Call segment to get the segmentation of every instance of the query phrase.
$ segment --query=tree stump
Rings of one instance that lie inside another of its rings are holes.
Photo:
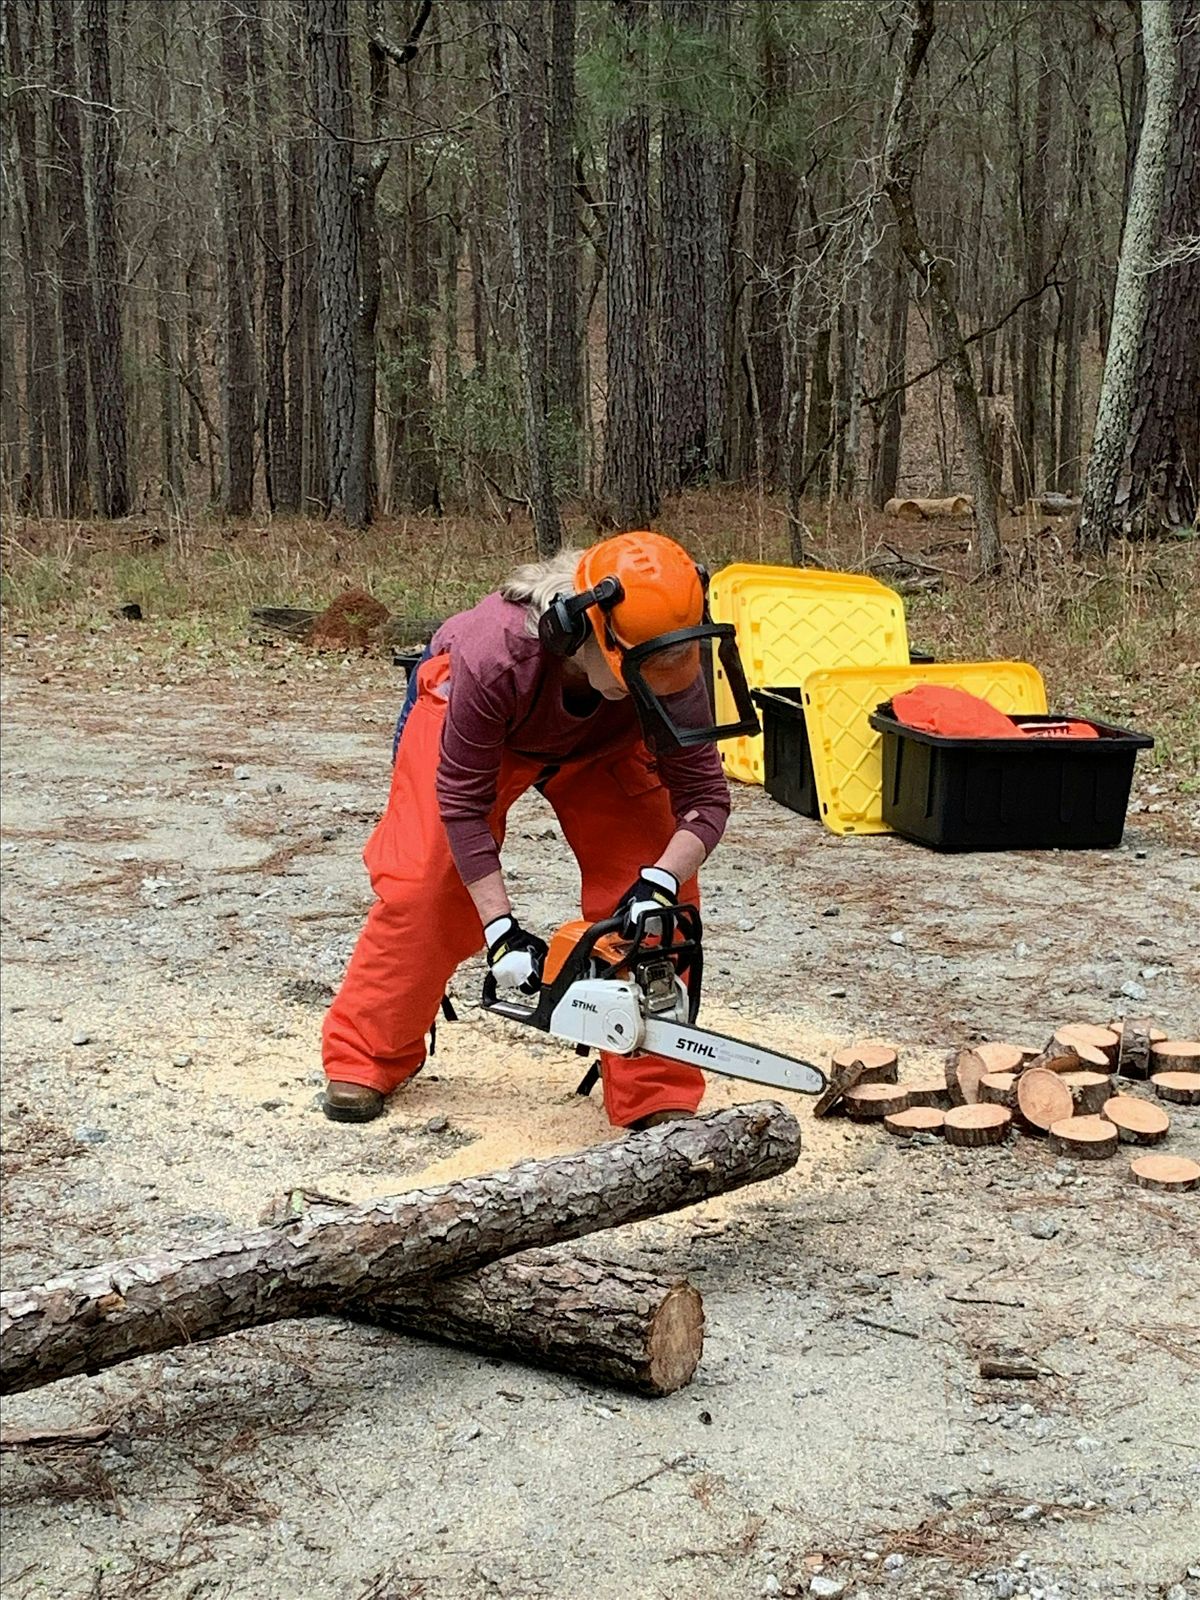
[[[1150,1052],[1152,1072],[1172,1071],[1200,1072],[1200,1042],[1188,1040],[1165,1040],[1157,1043],[1152,1043]]]
[[[1161,1108],[1134,1096],[1119,1094],[1106,1100],[1102,1108],[1102,1116],[1116,1127],[1119,1141],[1141,1145],[1153,1145],[1165,1138],[1170,1126],[1170,1118]]]
[[[908,1108],[908,1097],[903,1089],[894,1085],[881,1083],[862,1083],[846,1092],[844,1099],[847,1115],[855,1121],[878,1120]]]
[[[941,1110],[928,1106],[911,1106],[903,1110],[883,1117],[885,1131],[897,1137],[907,1138],[920,1133],[941,1134],[944,1129],[944,1115]]]
[[[757,1102],[662,1125],[584,1150],[389,1198],[313,1220],[200,1242],[189,1248],[62,1274],[43,1285],[0,1293],[0,1392],[9,1393],[80,1372],[96,1372],[124,1360],[241,1329],[321,1312],[332,1302],[341,1304],[405,1290],[415,1281],[473,1271],[505,1256],[673,1210],[790,1169],[799,1154],[799,1127],[791,1114],[772,1102]]]
[[[1113,1081],[1110,1075],[1096,1071],[1074,1071],[1060,1075],[1061,1080],[1070,1090],[1076,1115],[1096,1115],[1113,1093]]]
[[[1000,1105],[1012,1110],[1016,1107],[1016,1090],[1018,1078],[1014,1072],[991,1072],[983,1075],[979,1083],[979,1102]]]
[[[1119,1037],[1115,1031],[1098,1025],[1083,1023],[1071,1023],[1057,1029],[1052,1042],[1072,1046],[1086,1045],[1100,1051],[1104,1056],[1110,1068],[1115,1066],[1119,1044]]]
[[[1152,1074],[1151,1083],[1155,1092],[1160,1098],[1183,1105],[1200,1105],[1200,1072],[1188,1071],[1161,1071]]]
[[[1104,1159],[1115,1153],[1118,1145],[1118,1132],[1114,1125],[1098,1115],[1070,1116],[1052,1125],[1048,1134],[1050,1146],[1059,1153],[1085,1159]]]
[[[861,1063],[863,1070],[857,1081],[861,1084],[896,1083],[898,1074],[898,1053],[894,1048],[878,1042],[868,1041],[846,1047],[835,1052],[831,1058],[831,1068],[834,1074],[848,1069],[856,1063]]]
[[[944,1131],[947,1142],[959,1147],[974,1148],[999,1144],[1006,1138],[1012,1122],[1012,1114],[1002,1106],[983,1104],[971,1104],[954,1107],[945,1113]]]
[[[1027,1067],[1017,1080],[1017,1108],[1024,1125],[1037,1132],[1046,1133],[1053,1124],[1071,1117],[1074,1112],[1074,1103],[1069,1086],[1064,1083],[1061,1074],[1046,1067]]]
[[[988,1074],[1018,1074],[1022,1069],[1025,1058],[1022,1047],[1006,1042],[985,1042],[972,1047],[974,1052],[985,1062],[985,1069]]]
[[[946,1066],[946,1084],[952,1105],[975,1104],[979,1099],[979,1085],[988,1068],[983,1056],[975,1050],[967,1048],[950,1057]]]
[[[1144,1188],[1168,1192],[1183,1192],[1195,1189],[1200,1185],[1200,1164],[1187,1158],[1161,1154],[1154,1154],[1135,1158],[1131,1163],[1131,1173],[1136,1183]]]

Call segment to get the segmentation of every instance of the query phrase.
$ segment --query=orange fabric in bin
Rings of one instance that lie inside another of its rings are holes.
[[[895,696],[892,701],[893,715],[904,725],[945,737],[1007,739],[1028,737],[1012,719],[981,698],[959,688],[947,685],[920,684]]]
[[[1075,720],[1066,720],[1019,727],[1018,731],[1028,737],[1043,738],[1066,738],[1099,739],[1100,735],[1095,727],[1089,723]]]

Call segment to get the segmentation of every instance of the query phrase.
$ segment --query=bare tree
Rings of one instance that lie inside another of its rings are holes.
[[[243,157],[248,132],[246,15],[241,9],[222,7],[219,19],[221,89],[224,112],[222,163],[222,223],[223,245],[222,298],[223,356],[222,379],[222,440],[223,446],[222,509],[230,516],[248,516],[253,506],[256,390],[252,319],[253,267],[253,214],[249,172]]]
[[[574,172],[574,145],[576,129],[576,0],[552,0],[549,90],[549,217],[548,402],[550,411],[578,430],[582,421],[581,319],[579,304],[579,255]]]
[[[285,386],[283,301],[284,295],[284,263],[275,157],[271,84],[264,39],[261,0],[242,0],[246,14],[250,73],[253,85],[256,156],[259,194],[258,219],[262,245],[262,420],[264,480],[268,505],[274,510],[295,511],[297,503],[296,485],[292,474]]]
[[[1141,11],[1145,66],[1145,109],[1129,193],[1098,412],[1084,484],[1077,541],[1080,551],[1103,553],[1121,525],[1116,492],[1133,413],[1140,349],[1154,274],[1154,253],[1160,231],[1164,182],[1176,106],[1178,78],[1170,0],[1142,0]]]
[[[88,483],[87,349],[92,312],[88,267],[83,151],[79,106],[80,98],[75,45],[75,15],[71,0],[51,0],[52,64],[54,91],[51,103],[53,179],[60,257],[60,316],[63,381],[66,416],[66,513],[76,515],[84,508]]]

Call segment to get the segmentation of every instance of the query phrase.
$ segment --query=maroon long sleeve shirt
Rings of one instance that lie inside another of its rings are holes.
[[[448,708],[443,730],[437,780],[438,805],[457,868],[468,886],[499,869],[500,854],[487,821],[495,800],[501,760],[507,750],[554,767],[620,750],[640,733],[632,701],[603,699],[576,715],[564,702],[564,661],[545,651],[528,629],[526,608],[492,593],[472,609],[446,620],[431,642],[433,654],[450,653],[451,665]],[[715,744],[708,743],[657,756],[657,767],[670,797],[677,828],[693,833],[710,853],[723,834],[730,808],[729,792]]]

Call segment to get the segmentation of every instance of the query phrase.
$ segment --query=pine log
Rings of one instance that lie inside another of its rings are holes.
[[[1190,1071],[1161,1071],[1153,1074],[1150,1081],[1155,1092],[1160,1098],[1183,1105],[1200,1105],[1200,1072]]]
[[[924,1107],[942,1110],[948,1109],[951,1103],[949,1091],[945,1081],[931,1078],[901,1084],[911,1107]]]
[[[972,1047],[974,1051],[984,1062],[987,1073],[992,1074],[1002,1073],[1009,1074],[1019,1073],[1022,1069],[1025,1059],[1022,1047],[1006,1042],[983,1042]]]
[[[980,1103],[1001,1105],[1011,1110],[1016,1107],[1016,1091],[1018,1079],[1014,1072],[992,1072],[984,1074],[979,1083],[979,1099]]]
[[[1200,1164],[1187,1158],[1161,1154],[1153,1154],[1135,1158],[1131,1163],[1131,1173],[1136,1183],[1144,1188],[1170,1192],[1182,1192],[1195,1189],[1200,1185]]]
[[[1105,1057],[1110,1068],[1115,1066],[1119,1044],[1119,1036],[1114,1030],[1089,1023],[1072,1023],[1057,1029],[1052,1042],[1077,1046],[1086,1045],[1101,1052]]]
[[[1173,1071],[1200,1072],[1200,1041],[1184,1040],[1166,1040],[1151,1045],[1150,1055],[1152,1072]]]
[[[63,1274],[45,1284],[0,1294],[0,1393],[10,1393],[80,1372],[93,1373],[132,1357],[323,1309],[335,1298],[342,1304],[405,1289],[418,1279],[471,1272],[505,1256],[664,1213],[788,1170],[799,1157],[799,1128],[793,1115],[772,1102],[756,1102],[690,1119],[671,1122],[584,1150],[377,1201],[296,1224],[199,1242],[190,1248]]]
[[[849,1046],[835,1052],[831,1058],[831,1067],[834,1074],[848,1069],[856,1063],[862,1065],[863,1071],[857,1079],[857,1083],[896,1083],[898,1072],[898,1053],[894,1048],[878,1042],[866,1041]]]
[[[908,1099],[903,1089],[895,1085],[874,1083],[861,1083],[846,1093],[844,1099],[846,1112],[850,1118],[857,1121],[878,1120],[908,1108]]]
[[[1052,1125],[1073,1115],[1074,1104],[1070,1089],[1062,1080],[1061,1074],[1042,1067],[1028,1067],[1017,1080],[1017,1110],[1024,1124],[1034,1131],[1046,1133]]]
[[[920,1133],[941,1134],[944,1129],[944,1115],[941,1110],[927,1106],[910,1106],[905,1109],[885,1116],[883,1120],[885,1130],[894,1136],[907,1138]]]
[[[956,1106],[945,1114],[944,1130],[947,1141],[956,1146],[972,1148],[1002,1143],[1007,1136],[1012,1120],[1012,1114],[1003,1107],[982,1104]]]
[[[1135,1096],[1118,1094],[1105,1101],[1100,1114],[1115,1126],[1121,1142],[1152,1146],[1165,1138],[1170,1128],[1170,1118],[1161,1108]]]
[[[1119,1143],[1116,1126],[1099,1116],[1086,1115],[1069,1117],[1052,1125],[1049,1130],[1049,1143],[1058,1153],[1088,1159],[1104,1159],[1114,1154]]]
[[[973,1049],[964,1049],[949,1057],[946,1067],[946,1083],[952,1104],[956,1106],[976,1103],[979,1099],[979,1085],[982,1078],[989,1069],[983,1057]]]
[[[1070,1091],[1076,1115],[1092,1116],[1098,1114],[1104,1104],[1113,1094],[1113,1081],[1111,1075],[1097,1071],[1076,1071],[1060,1074],[1061,1081],[1066,1084]]]
[[[329,1310],[364,1322],[575,1373],[653,1395],[671,1394],[691,1381],[702,1353],[704,1320],[701,1294],[681,1275],[661,1276],[641,1269],[608,1262],[581,1251],[560,1249],[529,1251],[455,1278],[423,1280],[406,1288],[354,1300],[330,1303]],[[300,1189],[275,1197],[259,1220],[284,1227],[304,1216],[311,1221],[346,1211],[350,1202]]]

